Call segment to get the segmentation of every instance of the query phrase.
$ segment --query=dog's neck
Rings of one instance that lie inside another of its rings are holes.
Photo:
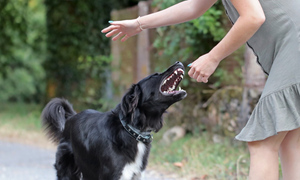
[[[142,142],[146,144],[148,144],[152,142],[153,136],[152,137],[151,131],[142,132],[138,129],[134,127],[127,123],[125,119],[127,117],[124,117],[122,113],[119,113],[119,117],[120,121],[124,128],[131,136],[137,140],[137,141]]]
[[[115,109],[111,111],[115,116],[117,116],[124,129],[135,139],[140,142],[144,142],[142,143],[148,144],[152,142],[153,137],[151,133],[153,130],[152,128],[148,128],[146,131],[142,131],[138,128],[128,123],[129,122],[127,118],[129,117],[125,117],[122,111],[121,110],[120,106],[118,105]]]

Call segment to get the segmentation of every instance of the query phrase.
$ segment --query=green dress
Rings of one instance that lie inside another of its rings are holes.
[[[246,125],[236,137],[239,140],[248,142],[262,140],[274,135],[282,131],[289,131],[300,127],[300,0],[259,0],[262,6],[267,20],[247,43],[253,50],[257,57],[257,61],[268,76],[268,78],[260,99],[252,113]],[[239,15],[230,0],[222,0],[228,16],[233,24],[238,19]]]

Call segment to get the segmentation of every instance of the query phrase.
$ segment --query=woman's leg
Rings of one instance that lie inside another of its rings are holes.
[[[296,129],[288,132],[286,136],[281,144],[280,151],[280,158],[282,166],[283,178],[285,180],[300,180],[300,128]]]
[[[258,141],[248,142],[248,146],[250,153],[250,165],[249,180],[277,180],[279,175],[278,154],[279,149],[281,144],[287,133],[288,132],[281,132],[276,135],[270,137],[264,140]]]

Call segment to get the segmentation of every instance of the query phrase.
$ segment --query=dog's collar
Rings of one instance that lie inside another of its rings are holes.
[[[119,113],[119,118],[121,123],[127,132],[134,138],[138,141],[143,143],[147,144],[151,143],[153,138],[152,134],[149,134],[152,132],[142,132],[139,130],[133,127],[124,120],[124,117],[122,113]]]

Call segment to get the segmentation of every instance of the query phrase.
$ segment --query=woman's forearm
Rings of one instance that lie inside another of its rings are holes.
[[[172,25],[177,24],[191,20],[196,18],[200,16],[213,5],[216,1],[217,0],[187,0],[180,3],[174,5],[168,8],[155,13],[150,14],[139,18],[139,21],[143,29],[157,28],[158,27]]]

